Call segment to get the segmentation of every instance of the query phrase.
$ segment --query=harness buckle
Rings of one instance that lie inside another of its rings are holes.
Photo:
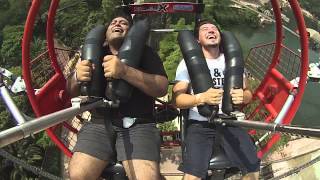
[[[135,122],[137,118],[127,117],[123,117],[122,120],[123,124],[123,128],[128,128],[132,126]]]

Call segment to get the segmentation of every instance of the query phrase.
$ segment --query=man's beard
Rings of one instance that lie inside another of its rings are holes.
[[[207,48],[211,48],[209,49],[214,48],[219,48],[219,44],[218,43],[216,44],[210,44],[204,46]]]
[[[117,37],[115,38],[114,38],[108,42],[110,47],[111,46],[112,46],[117,49],[121,49],[119,48],[121,47],[123,42],[124,42],[124,37]]]

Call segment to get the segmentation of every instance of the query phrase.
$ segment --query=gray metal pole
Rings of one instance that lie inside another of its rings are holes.
[[[303,136],[311,137],[316,138],[320,138],[320,129],[315,128],[301,127],[296,126],[284,125],[273,123],[269,123],[257,121],[243,120],[232,120],[217,118],[219,119],[214,119],[214,123],[220,124],[226,126],[235,126],[247,128],[257,129],[270,131],[275,132],[285,133]]]
[[[0,89],[0,95],[7,106],[10,112],[13,116],[16,121],[17,121],[18,125],[22,124],[26,122],[24,117],[15,104],[10,95],[6,87],[5,86],[1,86]]]
[[[101,107],[108,105],[102,98],[101,100],[83,105],[79,106],[75,106],[43,116],[30,121],[24,123],[9,129],[0,132],[0,148],[17,141],[39,132],[60,123],[71,118],[76,115],[83,112],[94,108]]]
[[[151,32],[160,33],[175,32],[185,31],[186,30],[190,30],[188,29],[152,29],[150,30]]]

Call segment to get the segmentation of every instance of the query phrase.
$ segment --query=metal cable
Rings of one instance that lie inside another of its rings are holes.
[[[47,178],[51,180],[63,180],[63,179],[59,177],[48,172],[44,171],[40,168],[30,165],[24,161],[19,159],[18,158],[14,156],[2,149],[0,149],[0,156],[1,156],[6,159],[8,159],[14,163],[21,166],[25,169],[35,174],[36,175],[40,175]]]
[[[304,164],[289,171],[273,178],[270,180],[279,180],[283,178],[287,177],[291,175],[299,173],[300,171],[318,162],[319,160],[320,162],[320,154],[319,156],[308,162]]]

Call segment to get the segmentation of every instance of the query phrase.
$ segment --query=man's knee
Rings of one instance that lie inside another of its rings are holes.
[[[82,153],[78,153],[78,152],[73,155],[73,156],[70,161],[69,166],[69,175],[71,180],[79,180],[96,179],[98,178],[105,167],[107,163],[107,162],[98,159],[92,156]]]
[[[159,180],[160,178],[160,170],[159,165],[158,163],[154,161],[142,160],[126,160],[128,161],[123,161],[123,165],[125,169],[126,173],[130,180],[135,179],[144,180],[148,180],[152,179],[155,180]]]
[[[249,173],[245,175],[240,179],[244,180],[258,180],[259,178],[259,172],[253,172]]]
[[[77,163],[73,160],[71,159],[69,166],[69,176],[71,180],[82,180],[91,179],[92,177],[92,176],[88,171],[87,172],[83,166],[82,168],[82,164]]]
[[[69,174],[70,180],[82,180],[89,179],[90,177],[89,175],[85,175],[87,174],[85,173],[79,169],[75,168],[69,168]]]
[[[70,180],[84,180],[93,179],[97,179],[99,178],[101,174],[103,169],[101,171],[100,168],[94,170],[86,169],[85,167],[79,166],[70,166],[69,169],[69,174]],[[94,164],[91,165],[95,166]]]
[[[190,174],[185,174],[183,178],[183,180],[201,180],[201,178],[195,176]]]

